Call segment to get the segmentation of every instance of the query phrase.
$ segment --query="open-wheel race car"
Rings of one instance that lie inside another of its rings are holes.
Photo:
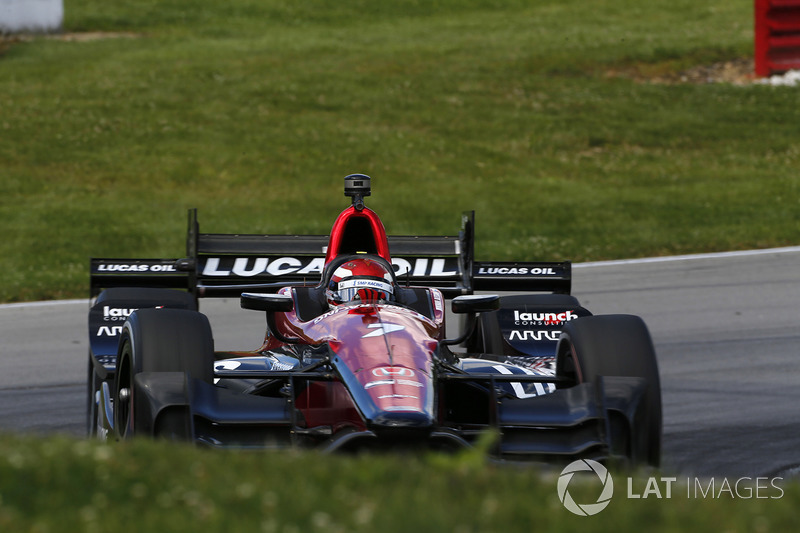
[[[330,450],[365,450],[393,448],[456,450],[471,446],[487,429],[497,432],[491,452],[498,459],[566,461],[577,458],[618,459],[635,464],[659,465],[662,427],[660,383],[652,340],[642,319],[629,315],[592,316],[571,293],[570,262],[479,262],[474,259],[474,213],[465,214],[457,236],[388,236],[378,215],[363,204],[370,191],[370,177],[358,174],[345,177],[345,192],[353,204],[338,215],[328,236],[200,234],[195,210],[191,209],[185,259],[92,259],[91,284],[88,432],[101,438],[126,439],[135,435],[162,436],[215,447],[270,448],[291,446]],[[200,298],[238,297],[243,308],[264,313],[268,329],[262,346],[252,351],[216,352],[208,318],[197,309]],[[446,332],[446,303],[458,322],[450,321],[455,333]]]

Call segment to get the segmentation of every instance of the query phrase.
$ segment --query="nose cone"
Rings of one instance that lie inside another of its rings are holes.
[[[386,427],[413,427],[417,428],[428,427],[433,424],[433,418],[431,414],[433,408],[432,395],[432,383],[430,375],[418,368],[414,369],[409,366],[396,366],[383,365],[369,369],[362,373],[369,381],[363,386],[371,398],[375,408],[369,417],[370,422],[375,426]]]

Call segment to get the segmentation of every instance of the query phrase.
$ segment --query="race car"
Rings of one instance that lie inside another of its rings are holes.
[[[497,434],[490,453],[499,460],[570,461],[579,458],[659,465],[662,427],[660,382],[653,344],[644,321],[632,315],[592,315],[571,293],[570,262],[481,262],[474,259],[474,212],[463,215],[461,232],[454,236],[388,236],[380,217],[364,204],[371,191],[371,178],[360,173],[345,177],[345,194],[352,204],[338,215],[328,236],[200,234],[196,210],[190,210],[185,259],[92,259],[87,422],[90,434],[103,439],[125,439],[141,435],[183,440],[212,447],[259,448],[292,447],[349,451],[404,448],[450,451],[471,447],[487,431]],[[252,351],[216,352],[208,318],[198,310],[201,298],[238,296],[242,308],[265,314],[267,329],[263,345]],[[454,317],[461,317],[456,334],[447,333],[447,301]]]

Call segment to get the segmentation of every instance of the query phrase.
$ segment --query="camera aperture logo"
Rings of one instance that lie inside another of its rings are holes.
[[[771,477],[742,477],[732,481],[727,478],[718,479],[713,477],[709,478],[687,477],[685,483],[679,482],[677,477],[657,477],[651,476],[645,479],[627,478],[627,500],[639,501],[648,498],[669,499],[682,496],[684,486],[686,499],[726,499],[737,500],[760,499],[780,499],[785,495],[780,483],[784,478],[779,476]],[[593,516],[603,511],[610,503],[614,490],[614,483],[611,475],[605,466],[591,459],[583,459],[572,462],[563,469],[558,479],[557,486],[558,497],[567,510],[579,516]],[[593,502],[576,502],[568,489],[576,477],[576,473],[581,480],[598,485],[599,497]],[[643,492],[635,485],[645,486]]]
[[[599,513],[607,507],[613,495],[614,487],[613,480],[606,467],[599,463],[590,459],[584,459],[575,461],[566,466],[559,476],[557,487],[558,496],[565,508],[576,515],[585,516],[591,516]],[[569,485],[576,473],[594,473],[602,485],[602,490],[595,503],[577,503],[568,491]]]

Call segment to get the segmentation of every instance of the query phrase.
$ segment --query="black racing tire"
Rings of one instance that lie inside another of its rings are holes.
[[[646,416],[644,434],[631,440],[638,443],[637,449],[630,451],[635,461],[655,466],[660,465],[662,432],[662,404],[659,372],[653,343],[646,325],[640,317],[631,315],[602,315],[581,318],[568,322],[563,328],[557,351],[556,372],[558,376],[570,378],[573,384],[593,382],[597,376],[640,377],[646,379],[647,385],[644,401]]]
[[[135,409],[135,396],[134,377],[141,372],[182,372],[193,378],[211,384],[213,380],[214,346],[210,325],[206,316],[196,311],[163,308],[159,309],[141,309],[132,313],[126,322],[120,340],[114,390],[114,426],[117,439],[127,439],[137,435],[137,426],[141,425]],[[184,418],[177,422],[172,410],[167,417],[168,423],[156,425],[154,437],[162,430],[168,436],[191,434],[184,430],[190,422],[187,410],[178,410]]]

